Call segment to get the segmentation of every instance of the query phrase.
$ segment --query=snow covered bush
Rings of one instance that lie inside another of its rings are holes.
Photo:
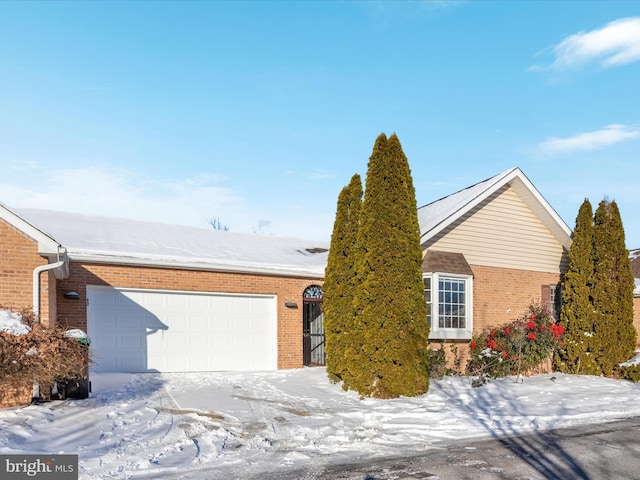
[[[58,378],[77,378],[86,372],[88,359],[88,347],[74,339],[68,337],[64,329],[60,327],[48,327],[35,321],[34,314],[30,311],[12,312],[0,307],[0,381],[21,383],[35,379],[41,383],[51,385]]]
[[[472,339],[470,346],[470,359],[467,365],[467,374],[493,378],[515,375],[532,373],[551,360],[556,350],[562,343],[564,328],[554,320],[546,308],[534,303],[530,305],[524,315],[509,323],[498,327],[486,329]]]

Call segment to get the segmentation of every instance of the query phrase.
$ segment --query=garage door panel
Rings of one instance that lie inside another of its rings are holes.
[[[277,368],[277,341],[276,298],[272,296],[256,296],[225,294],[210,294],[120,289],[88,286],[88,333],[92,340],[92,348],[97,361],[94,371],[157,372],[245,370],[272,370]]]
[[[213,322],[210,323],[208,317],[197,316],[193,316],[188,319],[188,323],[190,327],[193,332],[206,332],[213,324]]]
[[[118,346],[124,350],[129,349],[137,350],[145,347],[145,343],[144,338],[139,335],[130,336],[126,335],[122,335],[119,337],[120,341]]]
[[[124,314],[119,316],[118,323],[119,327],[123,329],[129,329],[136,330],[140,331],[147,326],[147,320],[146,316],[137,315],[133,314]]]
[[[147,370],[146,362],[137,355],[128,356],[124,355],[119,357],[115,363],[114,368],[115,371],[133,372],[138,372]]]
[[[183,334],[184,335],[167,335],[162,343],[163,347],[170,349],[174,352],[178,352],[187,353],[190,347],[190,338]]]
[[[103,306],[116,305],[120,296],[116,291],[111,293],[105,291],[103,295],[96,297],[93,301],[93,306],[98,307]]]
[[[193,336],[188,339],[188,343],[189,347],[195,351],[201,352],[209,349],[210,345],[209,339],[207,336],[199,335],[197,336]]]
[[[208,297],[204,296],[193,296],[189,298],[189,306],[194,309],[205,309],[205,310],[210,308],[210,300]]]
[[[110,329],[114,328],[117,324],[117,315],[114,313],[111,314],[102,312],[95,312],[96,323],[96,328],[100,330],[105,329]]]
[[[228,336],[224,336],[210,337],[210,347],[218,351],[223,351],[227,352],[232,351],[231,341],[232,339]]]

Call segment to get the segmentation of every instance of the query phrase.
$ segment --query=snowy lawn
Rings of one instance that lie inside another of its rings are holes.
[[[389,400],[364,399],[329,382],[322,367],[263,373],[133,374],[92,374],[93,393],[89,399],[52,402],[40,405],[0,410],[0,453],[75,453],[79,455],[80,479],[118,479],[187,478],[194,479],[250,478],[268,472],[383,456],[393,456],[424,451],[454,440],[509,435],[600,422],[640,415],[640,384],[588,376],[544,375],[527,378],[520,382],[510,379],[495,380],[480,388],[472,388],[467,377],[448,377],[441,381],[432,381],[429,393],[420,397]]]

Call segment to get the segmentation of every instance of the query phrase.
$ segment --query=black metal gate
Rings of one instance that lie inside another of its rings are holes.
[[[304,291],[303,298],[303,362],[305,366],[320,366],[325,365],[325,336],[323,322],[322,300],[323,296],[321,287],[314,285],[309,287]]]

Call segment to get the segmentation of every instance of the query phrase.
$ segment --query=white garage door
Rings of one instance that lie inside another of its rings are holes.
[[[163,291],[87,286],[87,332],[90,337],[94,363],[91,370],[98,372],[176,372],[274,370],[277,366],[277,328],[275,296],[262,296]]]

